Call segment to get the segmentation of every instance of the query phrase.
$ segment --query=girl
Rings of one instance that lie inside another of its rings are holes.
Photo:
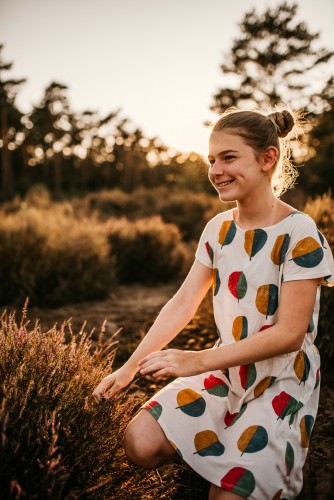
[[[150,400],[128,426],[125,437],[125,451],[130,461],[142,467],[155,468],[179,454],[197,472],[211,483],[209,500],[249,498],[254,500],[295,498],[302,488],[302,471],[317,410],[319,393],[319,354],[313,343],[316,336],[319,307],[320,284],[334,283],[333,259],[328,245],[310,217],[282,202],[277,197],[293,177],[288,159],[287,140],[283,138],[294,128],[294,118],[287,109],[267,116],[259,112],[230,110],[219,118],[213,128],[209,143],[209,178],[223,202],[237,201],[237,208],[217,215],[207,225],[200,239],[194,264],[180,289],[161,311],[151,329],[125,365],[102,380],[93,393],[95,399],[108,398],[131,382],[138,371],[142,376],[152,372],[154,376],[172,375],[178,377]],[[214,312],[219,338],[215,348],[201,351],[161,350],[189,323],[211,285],[213,289]]]

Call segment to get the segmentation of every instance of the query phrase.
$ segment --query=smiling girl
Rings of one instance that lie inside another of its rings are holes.
[[[213,127],[209,143],[209,178],[223,202],[237,201],[237,208],[217,214],[206,226],[200,239],[193,266],[179,290],[165,306],[141,343],[126,363],[118,370],[103,379],[94,392],[95,399],[108,398],[130,383],[137,372],[157,376],[170,375],[178,377],[148,401],[128,426],[125,437],[125,451],[131,462],[143,467],[155,468],[179,454],[194,470],[211,483],[209,500],[248,498],[255,500],[296,498],[302,487],[302,471],[317,410],[319,394],[319,355],[314,343],[317,331],[320,285],[334,284],[333,258],[328,245],[310,217],[282,202],[278,197],[295,178],[288,159],[288,139],[283,139],[294,127],[294,118],[287,109],[267,116],[259,112],[230,110],[221,116]],[[162,350],[190,321],[211,286],[213,290],[214,314],[219,338],[214,348],[200,351]]]

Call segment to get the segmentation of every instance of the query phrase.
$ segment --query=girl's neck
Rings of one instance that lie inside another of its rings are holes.
[[[271,193],[271,195],[258,200],[254,200],[250,203],[237,202],[237,207],[234,211],[233,214],[235,222],[241,227],[245,229],[252,229],[271,226],[279,222],[294,210],[292,207],[282,202]]]

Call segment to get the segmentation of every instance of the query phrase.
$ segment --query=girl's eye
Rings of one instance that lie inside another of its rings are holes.
[[[225,160],[228,161],[230,161],[234,159],[236,157],[232,155],[227,155],[226,157],[225,155]]]

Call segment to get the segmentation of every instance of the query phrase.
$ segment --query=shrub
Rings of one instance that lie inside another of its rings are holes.
[[[333,340],[334,342],[334,292],[333,288],[323,287],[321,294],[321,303],[318,326],[318,334],[316,342],[320,352],[322,361],[322,368],[323,379],[334,381],[332,366],[334,357]],[[324,234],[333,252],[334,252],[334,201],[330,194],[328,193],[313,199],[309,199],[305,206],[304,211],[310,215],[315,221],[320,231]]]
[[[163,223],[160,217],[153,217],[132,222],[126,219],[114,219],[107,224],[106,229],[111,247],[111,251],[116,261],[116,270],[118,279],[123,283],[138,282],[150,284],[176,278],[185,272],[188,262],[186,247],[182,241],[180,232],[175,225]]]
[[[83,220],[79,221],[59,210],[40,210],[32,208],[8,216],[0,215],[0,280],[3,285],[0,289],[0,304],[23,303],[28,295],[33,305],[46,306],[57,306],[71,302],[76,302],[89,299],[97,299],[105,296],[115,281],[113,260],[110,256],[108,243],[100,227],[91,220]]]
[[[154,472],[146,472],[129,464],[123,453],[121,436],[132,414],[139,404],[139,398],[125,393],[98,405],[93,400],[91,393],[102,377],[111,372],[114,354],[113,346],[103,346],[102,334],[98,346],[92,350],[90,336],[82,331],[77,337],[71,333],[69,323],[65,322],[59,331],[55,327],[47,332],[42,332],[37,324],[31,330],[24,316],[19,325],[12,313],[2,316],[0,327],[0,426],[1,436],[0,459],[0,484],[1,498],[53,498],[74,498],[118,499],[122,498],[145,499],[165,498],[158,474]],[[65,334],[71,339],[65,343]]]
[[[204,193],[197,193],[189,190],[175,191],[162,186],[154,189],[139,188],[132,193],[126,193],[116,189],[87,195],[82,201],[76,200],[73,204],[75,210],[80,212],[84,206],[87,214],[94,212],[100,219],[104,221],[111,217],[125,217],[131,220],[136,220],[158,215],[167,223],[172,223],[178,226],[185,240],[198,239],[207,221],[219,212],[230,208],[233,204],[222,204],[218,197]]]

